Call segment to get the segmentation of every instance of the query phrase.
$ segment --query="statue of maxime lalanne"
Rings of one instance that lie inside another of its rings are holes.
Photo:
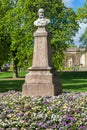
[[[34,25],[38,27],[44,27],[51,22],[50,21],[50,20],[45,18],[44,13],[44,9],[42,8],[38,10],[38,14],[39,18],[34,22]]]

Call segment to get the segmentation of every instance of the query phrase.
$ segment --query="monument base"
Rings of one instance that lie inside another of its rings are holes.
[[[40,69],[31,68],[30,71],[31,72],[27,74],[25,80],[25,82],[22,89],[22,94],[23,98],[25,96],[47,96],[45,95],[52,96],[56,96],[62,93],[61,83],[60,83],[58,78],[56,74],[52,74],[49,70],[49,68],[44,69],[38,68]]]

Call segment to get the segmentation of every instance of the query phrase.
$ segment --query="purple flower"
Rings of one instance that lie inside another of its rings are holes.
[[[20,117],[24,115],[21,113],[18,113],[15,115]]]
[[[53,129],[57,127],[57,124],[53,124],[53,126],[51,128]]]
[[[52,96],[47,95],[45,96],[43,97],[45,98],[51,98]]]
[[[81,110],[79,109],[78,108],[77,113],[81,113]]]
[[[0,113],[0,119],[2,119],[2,115]]]
[[[72,126],[74,124],[70,123],[69,122],[68,126]]]
[[[80,129],[82,130],[86,130],[86,127],[84,126],[80,126]]]
[[[9,114],[13,111],[10,110],[6,110],[6,113]]]
[[[64,121],[61,123],[65,126],[67,123]]]
[[[67,115],[66,116],[66,120],[70,120],[74,121],[74,118],[70,117]]]
[[[46,124],[42,122],[40,122],[36,125],[41,127],[43,128],[46,128]]]
[[[46,128],[46,124],[45,123],[41,125],[42,128]]]
[[[41,126],[42,126],[43,122],[41,122],[36,125]]]
[[[44,103],[46,104],[50,104],[49,103],[46,99]]]

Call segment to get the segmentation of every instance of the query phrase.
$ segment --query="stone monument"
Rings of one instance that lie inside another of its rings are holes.
[[[52,96],[57,96],[57,95],[62,93],[62,90],[60,82],[58,76],[57,76],[52,64],[51,57],[50,39],[50,34],[47,30],[46,27],[50,22],[50,20],[45,18],[44,13],[44,9],[40,8],[38,12],[39,17],[34,23],[34,25],[38,27],[35,33],[34,34],[34,45],[33,60],[32,67],[29,68],[29,72],[26,76],[25,78],[25,82],[22,88],[22,96],[47,96],[45,95]]]

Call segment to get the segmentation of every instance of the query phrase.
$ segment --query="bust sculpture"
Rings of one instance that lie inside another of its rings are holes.
[[[38,14],[39,18],[34,22],[34,25],[38,27],[44,27],[51,22],[50,21],[50,20],[45,18],[44,13],[44,9],[42,8],[38,10]]]

